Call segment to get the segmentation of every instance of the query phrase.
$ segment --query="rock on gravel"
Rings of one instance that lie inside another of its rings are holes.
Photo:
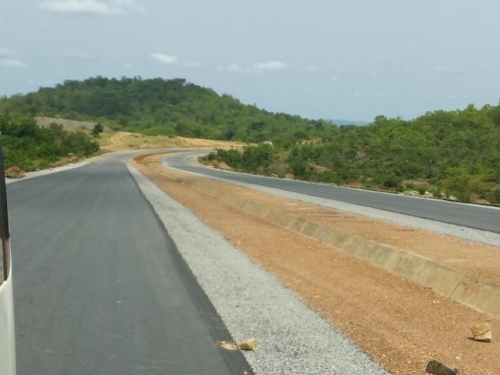
[[[129,165],[130,170],[145,196],[149,200],[203,289],[208,296],[236,342],[240,342],[249,337],[257,337],[259,344],[258,350],[244,353],[249,363],[257,374],[265,375],[282,374],[293,375],[336,374],[365,375],[388,373],[356,346],[344,335],[336,330],[316,313],[309,309],[296,295],[286,288],[274,277],[267,273],[231,244],[223,237],[204,224],[190,211],[171,198]]]
[[[428,374],[441,375],[458,375],[460,374],[460,370],[455,368],[456,369],[452,369],[446,365],[440,362],[435,360],[431,360],[428,364],[426,368],[426,373]]]
[[[477,341],[487,342],[491,342],[492,337],[491,328],[489,324],[487,323],[480,323],[482,324],[477,324],[472,326],[471,329],[473,335],[473,339]]]
[[[239,348],[242,350],[255,350],[257,346],[257,341],[255,338],[251,338],[243,341],[239,344]]]
[[[19,179],[25,177],[26,173],[24,171],[19,168],[15,166],[12,166],[5,170],[5,177],[8,178]]]

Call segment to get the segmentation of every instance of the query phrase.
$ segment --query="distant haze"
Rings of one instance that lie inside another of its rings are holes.
[[[338,119],[334,120],[336,119],[332,120],[328,120],[331,122],[337,125],[351,125],[362,126],[370,124],[368,122],[360,121],[344,120]]]

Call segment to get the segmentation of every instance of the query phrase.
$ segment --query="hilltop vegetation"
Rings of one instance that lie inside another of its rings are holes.
[[[219,95],[212,90],[188,83],[183,79],[164,80],[159,78],[145,80],[138,78],[107,79],[100,76],[82,81],[67,81],[53,88],[42,88],[35,93],[0,100],[0,113],[13,112],[39,116],[55,117],[76,120],[90,120],[105,124],[116,130],[144,133],[150,135],[178,135],[187,137],[254,142],[264,141],[272,137],[275,143],[282,143],[302,139],[315,132],[317,126],[323,125],[324,121],[312,121],[285,114],[276,114],[261,110],[251,105],[244,105],[229,95]]]
[[[281,176],[290,175],[300,179],[378,188],[396,191],[413,190],[422,193],[429,192],[436,196],[451,195],[463,201],[487,201],[496,204],[500,203],[500,106],[485,106],[479,109],[471,105],[462,110],[429,112],[410,121],[379,116],[370,124],[362,127],[345,125],[337,126],[328,121],[307,119],[282,113],[273,113],[243,104],[229,95],[219,95],[212,90],[189,83],[182,79],[169,80],[132,78],[112,79],[97,77],[81,81],[67,81],[53,88],[42,88],[34,93],[0,99],[0,112],[8,122],[16,116],[44,116],[97,122],[117,130],[154,135],[194,137],[218,140],[231,140],[260,144],[256,146],[248,146],[243,150],[221,150],[208,156],[208,160],[224,162],[234,169]],[[48,129],[60,135],[60,129]],[[33,156],[25,156],[26,162]]]
[[[299,179],[369,187],[401,192],[407,190],[431,194],[438,197],[452,196],[463,202],[479,202],[500,203],[500,106],[486,106],[478,110],[472,105],[461,111],[442,111],[430,112],[411,121],[378,116],[372,124],[364,127],[349,126],[331,127],[332,131],[327,137],[319,135],[315,138],[296,143],[287,148],[265,145],[237,150],[221,150],[208,156],[207,160],[219,160],[236,169],[254,173],[273,174],[282,177],[289,173]]]

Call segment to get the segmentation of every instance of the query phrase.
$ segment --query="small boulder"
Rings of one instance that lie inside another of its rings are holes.
[[[404,195],[409,196],[417,197],[421,195],[420,194],[418,191],[414,190],[409,190],[404,192]]]
[[[435,360],[431,360],[427,365],[426,369],[426,373],[428,374],[441,375],[456,375],[460,374],[460,370],[456,368],[452,369],[444,364],[440,362]]]
[[[476,324],[471,327],[471,330],[473,335],[473,339],[477,341],[487,342],[491,342],[492,337],[491,328],[489,324],[487,323],[482,323],[480,324]]]
[[[257,345],[257,340],[254,338],[250,338],[252,339],[248,339],[241,342],[239,346],[241,350],[246,350],[250,351],[255,350],[255,349]]]
[[[232,342],[221,341],[220,344],[220,346],[224,349],[233,351],[234,350],[238,350],[238,345],[236,343]]]
[[[15,166],[12,166],[5,170],[5,177],[9,178],[13,178],[18,179],[25,177],[25,172],[19,168]]]

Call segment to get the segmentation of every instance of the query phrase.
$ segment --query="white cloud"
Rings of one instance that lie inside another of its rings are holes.
[[[362,96],[364,96],[362,95],[364,94],[359,91],[348,91],[344,92],[345,97],[346,96],[358,98]]]
[[[464,73],[461,67],[457,65],[446,66],[436,65],[438,66],[434,66],[434,70],[440,73],[447,74],[457,75],[462,74]]]
[[[267,61],[269,62],[258,63],[253,65],[253,69],[258,70],[278,70],[287,69],[288,65],[282,62],[276,61]]]
[[[131,12],[144,12],[144,9],[142,5],[138,4],[133,0],[112,0],[106,2],[102,0],[46,0],[39,3],[39,8],[46,11],[58,13],[83,14],[103,16],[122,15]]]
[[[91,58],[90,54],[86,53],[87,52],[69,51],[62,51],[61,53],[61,57],[68,59],[83,60],[90,60]]]
[[[13,56],[14,54],[14,52],[7,48],[2,46],[0,46],[0,56]]]
[[[349,70],[343,67],[337,65],[333,67],[333,71],[334,70],[336,75],[340,76],[344,76],[349,74],[350,72]]]
[[[169,65],[178,65],[189,68],[194,68],[198,67],[202,65],[200,62],[196,61],[183,61],[179,58],[176,56],[158,52],[159,53],[154,53],[150,55],[151,58],[155,60],[159,63]]]
[[[183,64],[183,65],[187,67],[196,67],[201,66],[201,63],[196,61],[190,61]]]
[[[133,68],[133,64],[126,62],[122,64],[122,67],[128,69],[129,69]]]
[[[244,69],[241,66],[235,63],[231,64],[227,67],[228,72],[229,71],[236,72],[242,71]]]
[[[0,66],[10,67],[17,68],[26,67],[26,64],[22,63],[20,60],[11,58],[0,58]]]
[[[17,68],[26,67],[27,65],[15,57],[16,53],[8,48],[4,47],[5,46],[0,46],[0,66],[6,67]]]
[[[131,11],[141,13],[145,13],[145,9],[143,5],[142,4],[138,4],[135,0],[111,0],[111,3],[115,5],[117,7],[122,9],[126,11]]]
[[[158,62],[164,64],[178,64],[180,61],[178,57],[170,55],[167,55],[163,53],[154,53],[149,56]]]
[[[56,0],[52,1],[43,1],[39,4],[39,8],[47,11],[59,13],[77,13],[81,14],[102,15],[111,15],[116,14],[116,10],[114,10],[107,4],[99,2],[95,0]]]
[[[51,53],[53,52],[46,54],[51,58],[55,59],[76,60],[83,61],[87,61],[91,59],[91,57],[88,53],[76,51],[59,51],[61,52]]]
[[[247,72],[250,70],[238,65],[240,64],[233,63],[229,65],[220,64],[220,63],[216,65],[215,69],[219,71],[239,72]]]
[[[288,65],[282,62],[276,61],[269,61],[267,62],[257,63],[251,66],[243,66],[236,63],[232,63],[228,65],[220,64],[216,65],[215,69],[219,71],[234,72],[238,72],[250,74],[254,74],[258,72],[267,71],[288,69],[289,67]]]
[[[310,72],[316,72],[321,68],[317,65],[309,65],[305,67],[306,70]]]

